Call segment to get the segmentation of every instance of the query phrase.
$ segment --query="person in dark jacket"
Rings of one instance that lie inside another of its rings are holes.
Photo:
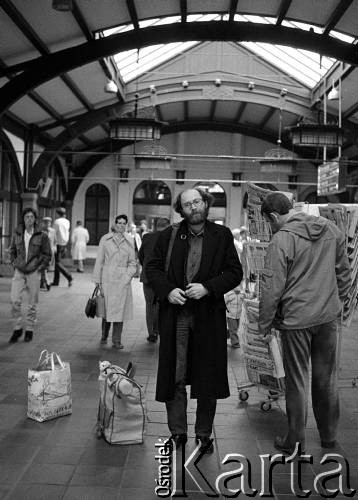
[[[344,236],[335,224],[322,217],[318,217],[295,211],[287,197],[281,193],[271,193],[264,199],[261,210],[262,214],[270,224],[274,234],[268,247],[262,277],[259,319],[259,332],[265,336],[270,334],[272,325],[281,331],[284,365],[286,380],[286,411],[288,419],[288,433],[284,436],[278,436],[275,441],[275,448],[292,455],[297,443],[301,443],[301,451],[305,450],[305,428],[307,417],[307,401],[310,357],[312,369],[312,405],[321,440],[321,446],[325,448],[335,447],[339,415],[339,406],[337,380],[337,368],[338,330],[337,319],[340,315],[351,285],[351,273],[345,246]]]
[[[139,261],[142,267],[140,278],[140,280],[143,284],[143,291],[145,299],[146,309],[146,322],[148,333],[147,341],[155,343],[158,338],[158,321],[159,305],[156,299],[155,293],[153,289],[149,284],[146,272],[146,265],[158,239],[160,232],[169,226],[169,220],[164,218],[157,219],[156,232],[147,233],[143,234],[142,242],[138,254]]]
[[[160,343],[156,393],[156,400],[166,403],[169,428],[172,440],[178,447],[187,441],[187,398],[186,385],[191,385],[191,397],[197,400],[197,405],[195,429],[197,443],[201,442],[201,448],[208,453],[214,451],[211,437],[217,399],[226,398],[230,395],[227,374],[226,314],[224,294],[238,285],[242,278],[242,270],[230,229],[206,220],[212,199],[211,195],[200,189],[188,189],[177,196],[174,208],[184,218],[176,229],[171,226],[160,233],[157,243],[146,266],[147,277],[160,301],[159,324]],[[169,264],[166,273],[166,260]],[[172,243],[172,251],[168,252]],[[172,235],[176,237],[171,242]]]
[[[21,312],[22,304],[22,293],[26,291],[28,298],[28,307],[26,319],[25,342],[32,341],[37,315],[37,306],[39,294],[40,282],[40,274],[48,265],[51,259],[51,251],[50,242],[47,234],[38,228],[36,221],[37,217],[36,211],[30,207],[23,210],[22,218],[23,222],[16,230],[12,239],[10,249],[10,261],[15,269],[11,287],[11,293],[12,313],[15,321],[14,330],[9,342],[14,344],[20,338],[23,332],[22,325],[22,316]]]

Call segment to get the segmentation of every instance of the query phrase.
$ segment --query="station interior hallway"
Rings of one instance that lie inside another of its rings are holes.
[[[154,400],[158,344],[147,343],[142,286],[137,277],[132,283],[134,293],[135,319],[125,324],[122,340],[124,351],[113,351],[110,341],[107,346],[100,345],[100,319],[86,319],[84,312],[85,304],[94,287],[90,280],[91,268],[86,268],[85,274],[74,273],[74,284],[70,289],[62,278],[60,286],[40,294],[38,330],[30,343],[19,342],[10,346],[8,342],[12,329],[10,311],[10,278],[0,277],[0,498],[16,500],[64,499],[69,500],[149,500],[158,498],[154,491],[158,474],[155,443],[169,436],[166,420],[165,405]],[[274,402],[270,412],[260,410],[260,404],[266,397],[266,392],[255,387],[249,389],[250,396],[247,402],[239,402],[237,386],[246,378],[239,348],[233,350],[228,343],[230,398],[218,401],[214,430],[215,446],[214,454],[204,456],[198,465],[213,486],[217,477],[222,472],[236,469],[238,464],[222,464],[227,453],[241,453],[251,462],[251,486],[260,491],[262,482],[260,454],[276,454],[273,444],[274,437],[285,431],[284,397]],[[130,360],[137,365],[136,379],[145,389],[148,413],[148,425],[145,441],[142,445],[112,446],[96,437],[95,428],[98,404],[98,362],[105,359],[125,368]],[[322,450],[311,409],[308,421],[306,453],[313,455],[313,464],[302,465],[302,483],[304,488],[312,490],[311,498],[323,498],[313,488],[315,476],[334,467],[321,465],[320,461],[326,452],[340,453],[349,461],[350,487],[358,489],[358,383],[354,386],[358,372],[358,313],[350,326],[342,331],[340,382],[341,416],[339,434],[340,445],[333,450]],[[57,352],[63,360],[71,362],[73,410],[72,415],[41,423],[27,419],[27,369],[35,366],[42,348]],[[296,498],[290,487],[291,468],[287,464],[274,467],[273,486],[275,498],[287,499]],[[186,447],[187,457],[194,449],[194,423],[196,402],[191,400],[189,418],[189,440]],[[185,480],[187,497],[191,499],[208,497],[187,474]],[[240,488],[239,478],[230,481],[230,488]],[[338,480],[331,479],[326,488],[334,488]],[[242,492],[239,498],[246,498]]]

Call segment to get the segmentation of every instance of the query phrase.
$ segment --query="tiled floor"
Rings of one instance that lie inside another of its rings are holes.
[[[133,283],[136,319],[125,325],[123,339],[125,350],[118,352],[99,344],[99,319],[87,319],[83,312],[85,303],[92,288],[89,271],[83,275],[75,274],[74,285],[70,289],[64,283],[41,296],[38,330],[33,342],[10,345],[8,339],[12,331],[9,302],[10,278],[0,278],[0,498],[15,500],[63,499],[68,500],[148,500],[159,498],[154,491],[159,472],[155,443],[168,436],[164,406],[154,400],[158,345],[148,344],[144,320],[144,303],[141,286],[136,278]],[[260,403],[267,395],[252,387],[248,402],[239,402],[237,386],[245,377],[239,349],[233,350],[228,345],[231,397],[218,403],[214,432],[215,442],[215,454],[202,457],[198,466],[203,475],[195,474],[196,484],[188,472],[184,474],[186,494],[191,499],[205,499],[219,474],[237,469],[238,463],[223,463],[226,454],[243,454],[251,465],[251,482],[245,484],[245,493],[250,493],[250,486],[259,490],[268,488],[267,475],[262,478],[260,454],[274,454],[273,437],[285,431],[284,400],[275,401],[270,412],[260,411]],[[143,445],[111,446],[96,438],[95,429],[98,400],[98,364],[99,360],[108,360],[125,367],[130,359],[137,364],[136,378],[145,388],[149,418],[147,434]],[[42,423],[27,419],[27,369],[35,365],[40,352],[43,348],[58,352],[63,359],[70,362],[72,375],[73,415]],[[340,424],[340,447],[331,451],[342,454],[349,462],[351,487],[358,488],[358,386],[353,388],[352,381],[358,374],[358,313],[351,326],[343,331],[340,382],[342,414]],[[319,464],[323,455],[311,410],[307,432],[307,452],[313,455],[313,464],[304,464],[302,468],[302,486],[313,491],[311,497],[320,497],[313,487],[315,475],[335,467]],[[290,466],[277,464],[274,469],[273,486],[276,498],[283,499],[297,498],[292,492]],[[195,402],[191,400],[189,419],[189,441],[186,447],[186,460],[194,449],[193,430]],[[241,487],[240,478],[230,480],[225,487],[232,489]],[[183,485],[179,471],[177,490]],[[325,486],[332,489],[335,482],[331,479]],[[225,489],[221,480],[218,487],[224,495]]]

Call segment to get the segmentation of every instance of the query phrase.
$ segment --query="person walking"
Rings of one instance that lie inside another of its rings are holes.
[[[291,203],[283,193],[270,193],[263,201],[261,211],[263,216],[270,224],[273,234],[267,249],[261,287],[262,294],[259,307],[259,332],[265,336],[269,335],[272,326],[280,330],[283,350],[283,361],[286,379],[286,410],[288,422],[288,433],[284,436],[278,436],[275,440],[275,447],[282,452],[290,454],[294,451],[297,442],[301,444],[301,450],[305,451],[305,427],[307,419],[307,401],[309,377],[309,363],[311,358],[312,379],[311,386],[313,410],[323,448],[333,448],[336,444],[339,415],[339,404],[337,384],[338,321],[351,284],[351,273],[345,246],[344,236],[334,224],[325,218],[313,216],[293,210]]]
[[[46,269],[42,269],[41,273],[40,284],[40,290],[45,291],[50,291],[51,286],[48,279],[48,271],[52,261],[54,261],[54,255],[56,247],[55,240],[56,242],[56,237],[55,230],[51,227],[52,219],[51,217],[42,217],[41,228],[44,232],[46,232],[49,238],[51,250],[51,260],[48,267]]]
[[[59,207],[56,211],[59,217],[54,221],[54,228],[56,232],[57,248],[55,256],[55,267],[54,278],[53,282],[50,286],[59,286],[60,277],[60,273],[62,273],[68,281],[69,288],[72,284],[73,279],[71,273],[67,271],[67,270],[61,261],[66,255],[66,247],[69,241],[70,229],[70,223],[66,216],[66,211],[64,207]]]
[[[187,441],[187,398],[186,385],[191,385],[191,397],[197,399],[196,421],[195,425],[196,441],[206,453],[213,453],[213,444],[210,438],[216,410],[216,400],[230,396],[227,374],[226,320],[224,294],[238,285],[242,278],[242,268],[233,241],[230,229],[207,220],[212,198],[210,194],[200,189],[188,189],[178,195],[173,208],[184,218],[176,229],[171,226],[160,233],[158,240],[146,266],[146,271],[149,283],[153,288],[160,301],[159,324],[160,343],[156,393],[156,399],[166,404],[168,423],[172,441],[179,447]]]
[[[240,343],[238,333],[239,326],[240,322],[240,318],[242,310],[242,299],[243,291],[241,285],[239,285],[232,290],[226,293],[224,297],[225,299],[226,310],[227,324],[230,341],[232,348],[240,348]]]
[[[44,230],[46,231],[49,238],[51,249],[51,255],[52,253],[51,260],[49,266],[49,271],[54,271],[55,254],[57,250],[57,245],[56,232],[54,228],[52,226],[52,218],[48,216],[47,216],[42,219],[44,226]]]
[[[134,277],[137,278],[139,277],[141,272],[139,258],[139,251],[141,247],[142,242],[140,234],[136,224],[132,223],[131,225],[130,223],[130,229],[129,234],[132,239],[133,239],[133,243],[135,252],[135,256],[137,268],[136,272]]]
[[[141,219],[139,225],[139,235],[142,241],[144,235],[148,233],[148,225],[146,219]]]
[[[93,273],[93,281],[97,284],[101,286],[104,296],[105,308],[105,318],[102,318],[102,334],[101,343],[106,343],[112,322],[112,343],[114,348],[123,350],[122,337],[123,323],[124,321],[133,319],[133,299],[132,294],[131,281],[136,272],[136,264],[133,240],[126,232],[126,228],[128,221],[127,215],[117,215],[111,232],[103,236],[100,241]]]
[[[82,273],[84,272],[84,267],[83,262],[86,257],[86,248],[89,241],[89,234],[87,229],[83,226],[81,221],[76,221],[76,227],[73,231],[71,238],[71,242],[72,246],[71,248],[72,252],[72,256],[74,260],[77,265],[77,272]]]
[[[35,210],[31,208],[25,208],[22,214],[22,224],[20,224],[13,235],[9,251],[10,261],[14,268],[14,274],[11,285],[11,295],[12,313],[14,320],[14,327],[12,335],[9,340],[9,343],[16,343],[23,333],[22,318],[22,299],[23,293],[27,294],[28,305],[25,326],[25,332],[24,341],[28,342],[32,340],[37,317],[37,307],[39,296],[40,278],[39,274],[43,270],[47,268],[51,258],[51,251],[49,239],[46,233],[39,228],[36,223],[37,218],[37,214]]]
[[[153,289],[149,284],[145,269],[148,260],[158,239],[160,232],[165,229],[170,225],[169,220],[165,218],[160,218],[157,220],[156,231],[154,232],[146,233],[143,235],[142,242],[138,255],[139,261],[142,267],[140,278],[140,280],[143,284],[143,291],[145,299],[146,311],[146,323],[148,334],[147,340],[150,342],[156,342],[158,338],[158,321],[159,305]]]

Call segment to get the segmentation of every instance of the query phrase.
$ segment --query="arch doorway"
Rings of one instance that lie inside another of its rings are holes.
[[[202,181],[195,184],[192,188],[199,188],[210,193],[214,199],[213,204],[210,209],[208,219],[218,224],[225,224],[226,216],[226,209],[227,203],[226,194],[224,188],[219,184],[215,182],[206,182]]]
[[[85,226],[88,230],[90,236],[89,245],[98,245],[101,237],[108,232],[109,223],[110,201],[110,194],[108,188],[101,184],[93,184],[87,189],[85,199]]]
[[[142,181],[135,190],[133,197],[133,222],[138,226],[141,220],[146,220],[148,229],[151,230],[156,230],[156,222],[158,218],[167,218],[170,222],[171,210],[171,202],[172,198],[170,190],[166,183],[162,181],[156,181]]]

